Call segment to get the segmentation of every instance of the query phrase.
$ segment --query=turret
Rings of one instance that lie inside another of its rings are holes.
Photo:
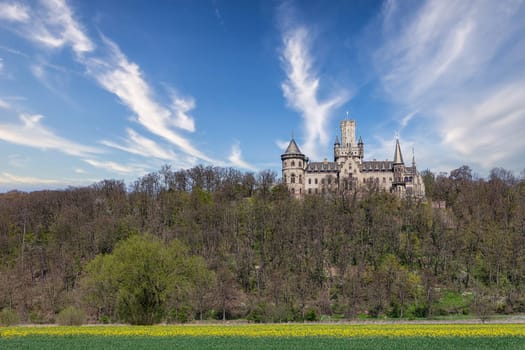
[[[334,161],[336,162],[338,159],[340,155],[340,144],[338,136],[336,135],[335,141],[334,144]]]
[[[404,178],[405,168],[403,159],[399,142],[399,139],[396,139],[396,145],[394,155],[393,165],[393,169],[394,175],[392,186],[394,191],[402,191],[405,189],[405,185]]]
[[[305,171],[308,159],[300,150],[294,139],[292,138],[285,152],[281,155],[282,165],[282,170],[283,182],[292,194],[299,196],[303,194],[304,190],[304,183]]]

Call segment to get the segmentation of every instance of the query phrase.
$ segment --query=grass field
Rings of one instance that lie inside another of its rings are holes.
[[[129,326],[38,327],[16,327],[0,328],[0,350],[21,349],[94,350],[101,349],[119,350],[150,349],[315,349],[415,349],[419,350],[464,349],[505,349],[510,350],[525,349],[525,324],[519,324],[372,324],[368,325],[330,324],[296,324],[274,325],[205,325],[135,327]]]

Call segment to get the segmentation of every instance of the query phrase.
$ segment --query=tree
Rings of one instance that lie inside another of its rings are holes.
[[[197,286],[202,287],[202,281],[207,279],[209,273],[202,258],[189,256],[186,246],[175,240],[170,245],[166,245],[156,237],[149,235],[135,235],[122,242],[118,243],[112,254],[97,257],[87,265],[84,283],[87,303],[99,310],[120,320],[134,324],[150,324],[157,323],[164,319],[169,305],[173,305],[178,301],[182,300],[188,303],[193,290]]]

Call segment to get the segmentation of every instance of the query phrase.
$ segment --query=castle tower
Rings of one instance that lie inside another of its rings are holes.
[[[282,165],[282,171],[283,183],[286,185],[290,192],[296,196],[300,196],[304,193],[305,171],[308,159],[304,154],[302,154],[295,140],[292,138],[285,152],[281,155]]]
[[[360,136],[358,143],[358,157],[362,160],[364,157],[364,144],[361,137]]]
[[[341,147],[350,153],[351,149],[351,148],[356,146],[356,139],[355,135],[356,123],[354,120],[344,120],[340,122],[341,134]]]
[[[405,183],[404,179],[405,167],[403,159],[399,142],[399,139],[396,139],[396,145],[394,154],[393,167],[393,180],[392,187],[393,191],[398,192],[404,192],[405,188]]]

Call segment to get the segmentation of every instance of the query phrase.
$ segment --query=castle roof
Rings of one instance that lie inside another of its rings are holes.
[[[393,162],[388,160],[384,161],[379,161],[373,160],[375,161],[363,161],[360,167],[361,171],[367,172],[382,171],[391,171],[393,167]]]
[[[297,144],[293,138],[292,138],[284,154],[297,154],[302,155],[302,154]]]
[[[307,167],[306,170],[308,172],[330,172],[337,173],[339,169],[337,163],[333,162],[328,162],[324,161],[326,162],[310,162]]]
[[[404,163],[403,159],[399,142],[399,139],[396,139],[396,145],[394,157],[393,163],[396,164],[404,164]]]

